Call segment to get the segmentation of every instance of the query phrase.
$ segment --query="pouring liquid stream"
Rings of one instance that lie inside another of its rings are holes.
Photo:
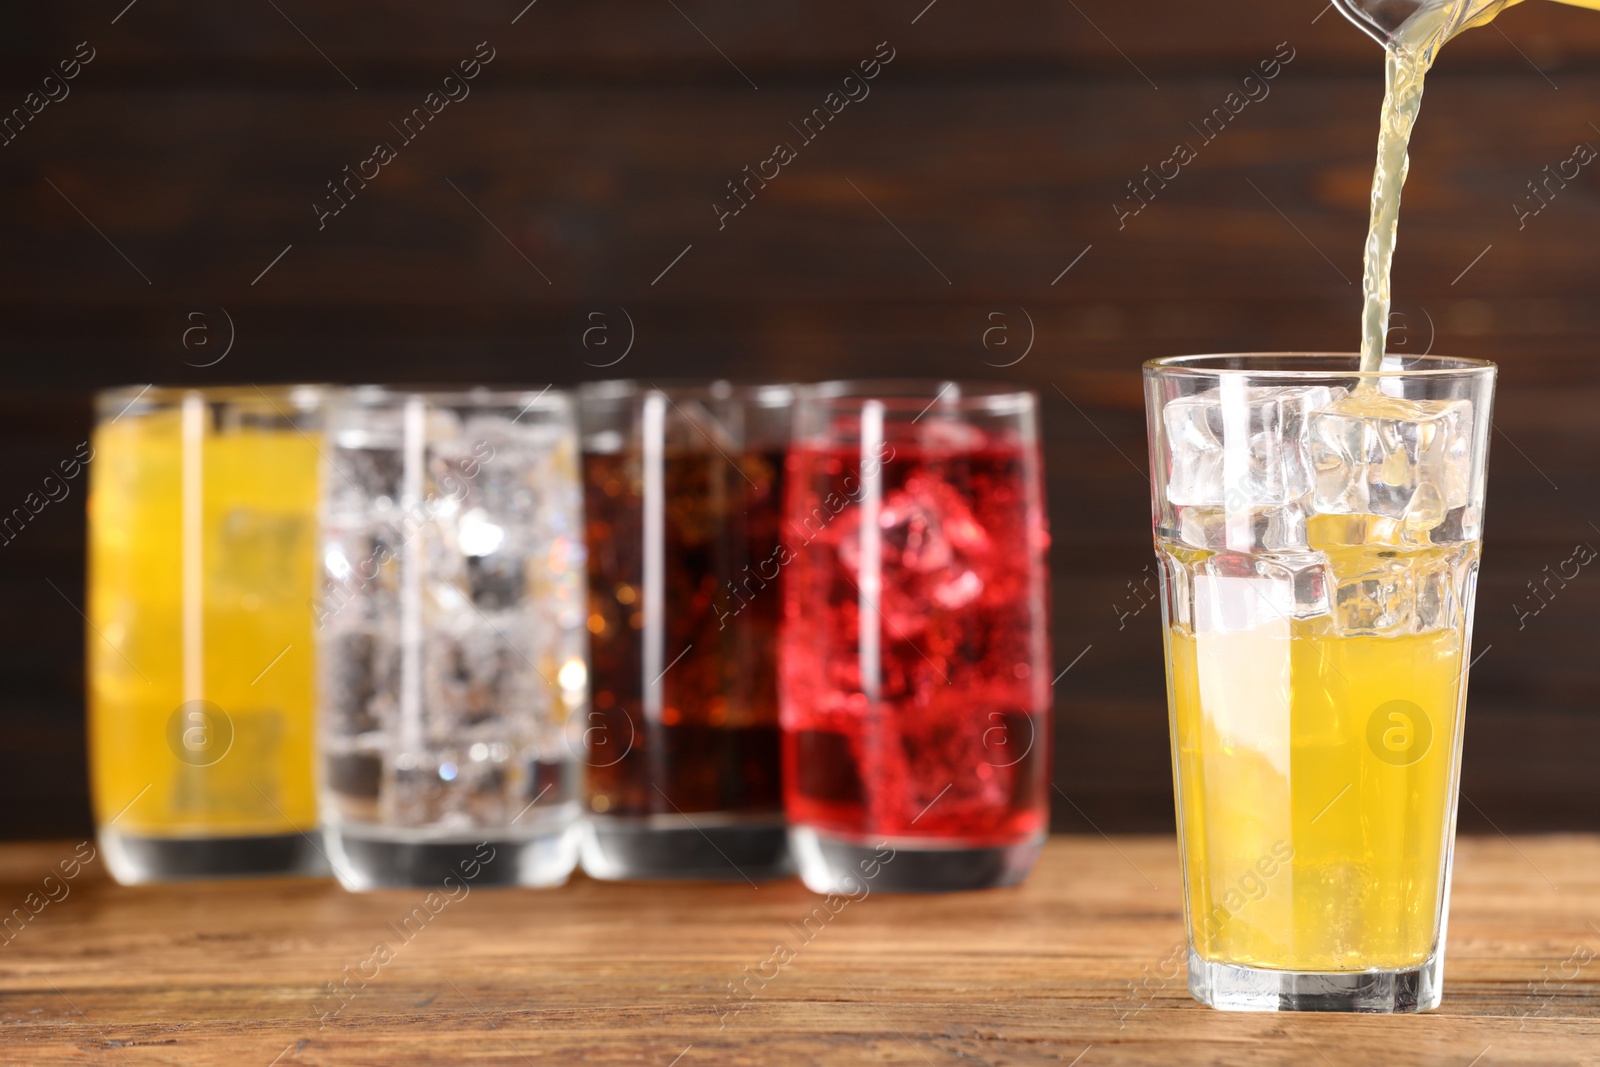
[[[1371,199],[1370,225],[1364,253],[1361,370],[1369,373],[1382,369],[1391,305],[1391,277],[1402,191],[1409,168],[1408,145],[1423,98],[1425,78],[1443,44],[1463,29],[1487,23],[1501,10],[1521,0],[1425,0],[1388,37],[1386,48],[1386,84]],[[1600,0],[1562,0],[1575,6],[1600,10]],[[1346,0],[1359,11],[1376,5],[1370,0]],[[1373,385],[1373,379],[1365,380],[1363,389]]]

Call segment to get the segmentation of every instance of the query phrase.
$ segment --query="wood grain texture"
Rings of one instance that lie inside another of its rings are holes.
[[[1352,348],[1359,314],[1357,283],[1381,83],[1379,50],[1318,0],[1080,1],[830,0],[752,4],[723,0],[526,0],[196,6],[187,0],[8,5],[0,14],[0,115],[86,38],[98,51],[63,101],[47,106],[0,154],[0,514],[17,505],[87,434],[92,390],[129,381],[575,381],[601,373],[758,379],[901,375],[1008,378],[1041,391],[1053,535],[1054,647],[1058,720],[1056,828],[1079,832],[1171,826],[1170,768],[1156,610],[1130,610],[1151,561],[1139,362],[1180,352]],[[1598,132],[1600,16],[1536,0],[1449,45],[1436,72],[1416,135],[1396,272],[1398,345],[1502,362],[1463,783],[1463,825],[1482,830],[1600,828],[1596,583],[1588,571],[1531,619],[1529,584],[1585,540],[1600,546],[1600,301],[1600,169],[1589,167],[1522,228],[1511,207],[1530,182]],[[0,550],[0,839],[86,830],[82,717],[82,487]],[[498,49],[464,101],[449,106],[322,230],[310,205],[483,39]],[[711,205],[885,39],[897,58],[723,230]],[[1113,209],[1128,189],[1286,40],[1296,59],[1124,227]],[[606,373],[586,365],[572,328],[589,308],[626,305],[639,337],[626,364]],[[179,313],[200,303],[225,306],[238,327],[234,351],[213,369],[177,344]],[[982,343],[998,312],[1020,346],[1027,316],[1035,343],[1025,360]]]
[[[1459,847],[1443,1008],[1411,1018],[1245,1015],[1211,1012],[1190,1000],[1183,977],[1181,900],[1175,845],[1169,838],[1053,839],[1033,876],[1019,889],[930,899],[869,894],[812,923],[809,941],[795,932],[822,902],[794,882],[760,887],[601,884],[581,878],[555,891],[477,890],[442,909],[406,943],[389,928],[423,899],[422,891],[348,895],[327,881],[272,881],[123,889],[107,882],[94,862],[0,952],[0,1060],[26,1064],[385,1065],[437,1063],[772,1064],[1079,1064],[1083,1067],[1374,1063],[1550,1067],[1600,1064],[1600,962],[1572,963],[1600,952],[1600,837],[1466,838]],[[0,892],[17,904],[73,846],[56,843],[0,848]],[[325,986],[371,958],[379,941],[396,949],[324,1026]],[[729,988],[757,970],[771,977],[734,997]],[[764,966],[781,940],[795,953],[783,967]]]

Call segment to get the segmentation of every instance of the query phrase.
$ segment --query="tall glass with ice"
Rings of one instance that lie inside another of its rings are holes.
[[[1480,552],[1494,369],[1489,363],[1438,357],[1387,358],[1379,372],[1361,373],[1358,356],[1248,355],[1167,358],[1146,364],[1155,543],[1161,569],[1177,811],[1184,866],[1191,994],[1221,1009],[1404,1012],[1432,1009],[1440,999],[1473,602]]]
[[[784,610],[779,639],[779,699],[786,805],[797,866],[807,887],[824,893],[957,891],[1013,885],[1025,878],[1040,853],[1048,823],[1051,693],[1048,630],[1047,532],[1034,394],[1001,383],[832,382],[802,389],[787,462]]]
[[[479,884],[550,885],[566,880],[577,860],[577,761],[566,739],[565,722],[587,706],[583,533],[575,417],[571,397],[555,391],[429,393],[367,388],[347,392],[330,403],[322,485],[322,590],[316,610],[322,814],[334,872],[349,889],[431,885],[462,870]]]

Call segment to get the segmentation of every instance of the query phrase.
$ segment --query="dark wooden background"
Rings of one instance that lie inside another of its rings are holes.
[[[1056,827],[1068,831],[1160,829],[1172,825],[1158,614],[1132,591],[1152,575],[1138,364],[1151,356],[1202,351],[1352,348],[1357,339],[1360,257],[1381,87],[1381,52],[1319,0],[1022,0],[990,5],[967,0],[573,0],[363,3],[33,0],[0,8],[0,112],[9,112],[84,40],[97,56],[0,154],[0,513],[11,510],[87,433],[91,391],[110,384],[343,380],[575,381],[594,376],[726,375],[742,379],[890,375],[1014,378],[1043,394],[1054,540],[1055,651],[1060,681]],[[1600,205],[1594,164],[1521,229],[1511,205],[1582,140],[1600,145],[1600,16],[1532,2],[1446,49],[1416,135],[1399,257],[1396,345],[1498,359],[1503,368],[1464,777],[1463,829],[1599,827],[1600,574],[1583,573],[1519,630],[1528,583],[1599,537]],[[60,835],[87,825],[82,719],[83,482],[0,552],[0,837]],[[497,58],[323,231],[310,207],[346,164],[353,166],[484,40]],[[790,129],[886,40],[896,57],[811,145]],[[711,204],[779,141],[796,141],[800,156],[720,233]],[[1209,145],[1191,130],[1285,41],[1295,60]],[[1121,231],[1112,204],[1184,139],[1200,156]],[[610,308],[618,345],[629,314],[637,342],[621,365],[593,370],[621,349],[585,351],[573,326],[592,310]],[[180,344],[186,313],[209,306],[210,348]]]

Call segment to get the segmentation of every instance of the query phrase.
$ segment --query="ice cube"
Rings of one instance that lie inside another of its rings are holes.
[[[324,473],[326,509],[330,516],[345,518],[363,517],[400,503],[403,485],[404,455],[398,436],[378,438],[364,432],[349,431],[336,437],[327,455],[329,469]]]
[[[539,618],[547,618],[551,613],[545,609],[557,607],[554,597],[533,602],[528,589],[528,573],[532,568],[525,554],[514,552],[498,552],[488,556],[455,556],[441,551],[428,588],[433,602],[444,613],[511,619],[514,626],[526,621],[521,614],[524,609],[536,612]]]
[[[1304,551],[1307,546],[1307,516],[1299,503],[1250,509],[1230,515],[1224,509],[1215,507],[1181,506],[1177,508],[1180,539],[1194,547],[1216,551],[1253,552],[1285,552]]]
[[[1371,514],[1399,520],[1406,528],[1408,542],[1422,540],[1421,535],[1444,522],[1449,512],[1468,505],[1472,467],[1472,403],[1467,400],[1412,400],[1369,393],[1350,395],[1311,416],[1311,453],[1315,476],[1314,506],[1317,512]]]
[[[1335,602],[1335,622],[1341,633],[1349,635],[1375,635],[1396,633],[1408,628],[1413,589],[1410,572],[1406,562],[1397,558],[1373,559],[1371,567],[1357,574],[1340,574],[1337,579]]]
[[[1413,613],[1413,628],[1417,633],[1456,627],[1462,615],[1465,592],[1461,584],[1463,576],[1449,558],[1422,566],[1413,571],[1414,594]]]
[[[1251,629],[1271,622],[1315,618],[1329,613],[1328,561],[1321,553],[1303,552],[1255,556],[1222,553],[1198,564],[1193,582],[1195,631]]]
[[[576,462],[575,455],[566,445],[557,426],[478,414],[468,419],[460,436],[436,442],[430,450],[429,472],[439,492],[467,501],[467,507],[481,507],[502,522],[538,512],[538,519],[559,518],[559,510],[549,505],[563,496],[551,490],[572,476],[567,467]]]
[[[1451,545],[1480,541],[1482,536],[1482,515],[1480,507],[1464,506],[1448,510],[1443,521],[1430,532],[1430,541],[1436,545]]]
[[[336,737],[352,737],[379,729],[398,680],[399,661],[398,648],[359,628],[332,633],[324,639],[319,664],[321,679],[319,699],[324,732]]]
[[[1329,580],[1330,570],[1327,558],[1320,553],[1306,552],[1294,554],[1279,554],[1266,561],[1276,572],[1286,576],[1293,590],[1292,614],[1295,619],[1312,619],[1330,614]]]
[[[912,475],[902,487],[886,494],[879,510],[880,556],[883,576],[880,606],[894,633],[909,638],[925,627],[928,601],[951,611],[973,603],[983,593],[991,565],[992,543],[988,533],[956,490],[938,479]],[[858,584],[862,557],[861,506],[854,506],[840,516],[839,556]]]
[[[1363,636],[1422,633],[1458,627],[1462,625],[1476,571],[1476,550],[1427,549],[1418,551],[1370,551],[1335,560],[1334,625],[1341,634]]]
[[[1225,507],[1232,511],[1286,504],[1303,498],[1313,487],[1306,429],[1308,414],[1332,405],[1346,390],[1325,386],[1250,387],[1241,379],[1225,379],[1218,388],[1170,401],[1163,410],[1163,422],[1171,460],[1166,494],[1171,504]]]
[[[452,746],[421,753],[407,753],[396,759],[388,777],[385,802],[390,823],[416,829],[463,831],[481,827],[503,827],[518,811],[510,803],[521,776],[513,763],[473,760],[469,751]]]
[[[936,411],[919,421],[917,428],[917,442],[928,454],[971,453],[983,448],[988,438],[982,430],[968,424],[943,417]]]
[[[340,751],[329,750],[325,752],[324,765],[325,781],[328,789],[345,799],[370,804],[379,798],[382,773],[382,760],[379,752],[352,747]]]
[[[1381,516],[1362,514],[1318,514],[1310,517],[1307,524],[1309,544],[1316,549],[1343,555],[1339,550],[1351,548],[1399,548],[1405,545],[1403,528],[1397,520]]]
[[[458,611],[469,602],[481,611],[490,613],[516,608],[527,600],[528,554],[517,538],[527,532],[479,508],[470,508],[453,521],[441,521],[437,524],[438,540],[432,547],[428,573],[436,579],[436,599],[449,610]]]
[[[470,555],[467,560],[467,577],[469,593],[474,604],[485,612],[513,608],[523,601],[526,592],[525,561],[520,554],[502,552],[483,556]]]
[[[503,639],[489,620],[430,632],[425,651],[425,683],[431,731],[444,736],[521,711],[517,699],[523,687],[518,675],[528,668],[511,644],[509,635]]]
[[[405,550],[402,530],[383,523],[337,524],[330,521],[324,528],[322,551],[323,583],[319,624],[346,626],[391,618],[398,609],[400,558]]]

